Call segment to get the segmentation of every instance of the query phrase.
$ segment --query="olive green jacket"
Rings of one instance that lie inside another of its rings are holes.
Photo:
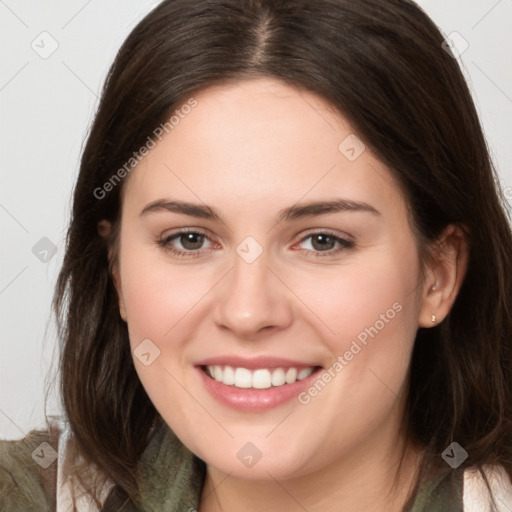
[[[0,512],[72,512],[65,480],[59,469],[65,456],[67,440],[71,434],[69,428],[62,422],[59,428],[53,426],[46,431],[33,430],[24,439],[17,441],[0,441]],[[141,499],[137,507],[125,504],[113,483],[105,488],[102,512],[190,512],[197,511],[206,469],[205,463],[190,452],[164,423],[153,435],[141,459],[139,486]],[[410,512],[481,512],[491,510],[474,503],[472,507],[463,502],[467,498],[464,494],[464,473],[453,469],[452,478],[439,478],[420,488]],[[505,486],[500,489],[499,501],[503,501],[503,512],[512,511],[512,486],[507,480]],[[99,511],[86,497],[77,504],[77,511]]]

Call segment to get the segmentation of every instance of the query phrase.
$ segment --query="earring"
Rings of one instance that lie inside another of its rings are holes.
[[[436,315],[433,314],[431,318],[433,323],[437,322],[436,321]]]

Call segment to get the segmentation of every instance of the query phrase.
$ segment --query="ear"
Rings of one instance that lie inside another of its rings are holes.
[[[448,314],[455,300],[462,285],[467,270],[469,255],[469,245],[465,235],[461,228],[454,224],[449,224],[432,247],[432,257],[433,261],[428,268],[427,276],[423,285],[422,297],[418,320],[419,327],[432,327],[440,323]],[[435,321],[432,320],[435,314]]]
[[[117,292],[119,305],[120,315],[124,321],[127,321],[126,309],[125,304],[124,297],[122,291],[121,281],[117,262],[115,262],[112,267],[112,276],[115,287]],[[107,241],[112,230],[112,226],[110,222],[106,220],[100,220],[97,225],[98,234]],[[110,247],[108,251],[108,255],[109,263],[112,259],[113,255],[113,248]]]

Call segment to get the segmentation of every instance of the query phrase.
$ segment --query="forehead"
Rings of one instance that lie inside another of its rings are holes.
[[[215,202],[221,208],[229,203],[239,208],[249,205],[296,203],[303,198],[309,200],[343,195],[355,200],[379,202],[402,201],[400,191],[388,169],[365,148],[345,118],[323,99],[312,93],[271,78],[260,78],[207,87],[194,93],[195,107],[181,110],[178,124],[164,136],[138,165],[128,180],[125,200],[141,206],[160,197],[177,197],[188,200]],[[191,98],[187,98],[175,108],[177,112]]]

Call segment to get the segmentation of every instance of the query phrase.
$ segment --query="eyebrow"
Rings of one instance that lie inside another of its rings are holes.
[[[294,205],[280,211],[277,218],[277,222],[282,222],[288,220],[296,220],[302,218],[315,216],[339,212],[362,212],[369,213],[376,216],[381,216],[380,212],[372,206],[364,202],[338,198],[338,199],[323,201],[313,201],[300,205]],[[164,199],[160,199],[147,204],[140,213],[140,217],[155,212],[167,211],[200,218],[222,221],[220,214],[213,208],[207,205],[204,205],[182,201]]]

